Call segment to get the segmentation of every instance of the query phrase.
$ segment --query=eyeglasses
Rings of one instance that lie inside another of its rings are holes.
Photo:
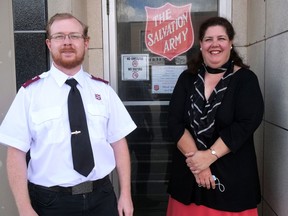
[[[57,33],[52,35],[51,34],[50,39],[52,39],[58,41],[64,41],[66,38],[67,35],[69,39],[75,41],[85,38],[84,37],[82,34],[78,33],[73,33],[67,34]]]

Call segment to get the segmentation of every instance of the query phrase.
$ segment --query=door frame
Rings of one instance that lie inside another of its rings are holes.
[[[110,84],[115,91],[118,92],[117,75],[118,70],[116,62],[117,62],[117,28],[116,5],[116,0],[102,0],[102,12],[103,34],[103,50],[104,72],[104,79],[109,80]],[[218,0],[219,8],[219,16],[225,17],[230,21],[232,17],[232,0]]]
[[[118,70],[117,63],[117,27],[116,4],[116,0],[102,0],[102,15],[103,37],[103,60],[104,68],[103,66],[104,79],[108,80],[112,88],[118,93],[118,89],[117,74]],[[232,0],[218,0],[219,8],[219,16],[225,17],[231,21],[232,17]],[[119,186],[117,174],[113,172],[110,177],[115,190],[117,196],[119,193]]]

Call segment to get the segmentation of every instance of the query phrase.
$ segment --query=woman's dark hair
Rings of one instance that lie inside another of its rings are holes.
[[[233,40],[235,35],[235,32],[233,27],[231,23],[226,19],[222,17],[211,17],[202,23],[199,29],[199,35],[198,37],[199,41],[202,41],[208,28],[212,26],[222,26],[225,30],[228,36],[229,40]],[[197,58],[193,58],[189,61],[187,63],[188,68],[189,68],[192,73],[197,73],[198,70],[203,61],[202,53],[200,51],[199,54]],[[249,68],[249,66],[243,63],[243,61],[235,49],[233,45],[231,51],[230,55],[230,59],[234,62],[234,65],[245,68]]]

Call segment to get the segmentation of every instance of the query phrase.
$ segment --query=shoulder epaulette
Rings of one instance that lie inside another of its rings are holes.
[[[40,79],[41,79],[40,76],[36,76],[31,79],[25,82],[22,86],[25,88],[31,84],[35,82]]]
[[[91,77],[94,81],[95,80],[100,81],[106,83],[104,84],[109,84],[109,82],[101,78],[93,76],[92,74]]]

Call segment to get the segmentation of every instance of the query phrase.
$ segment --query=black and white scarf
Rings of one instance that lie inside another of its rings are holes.
[[[220,106],[226,90],[229,84],[231,78],[233,74],[233,62],[229,60],[229,61],[219,68],[215,69],[210,68],[203,64],[199,71],[198,76],[194,84],[194,91],[190,97],[191,101],[191,108],[188,112],[190,119],[190,126],[194,132],[194,136],[196,144],[198,149],[206,149],[208,148],[207,144],[212,136],[215,129],[215,118],[216,112],[219,106]],[[209,73],[220,73],[226,71],[223,76],[218,83],[211,94],[208,100],[206,100],[204,92],[204,82],[205,70]]]

